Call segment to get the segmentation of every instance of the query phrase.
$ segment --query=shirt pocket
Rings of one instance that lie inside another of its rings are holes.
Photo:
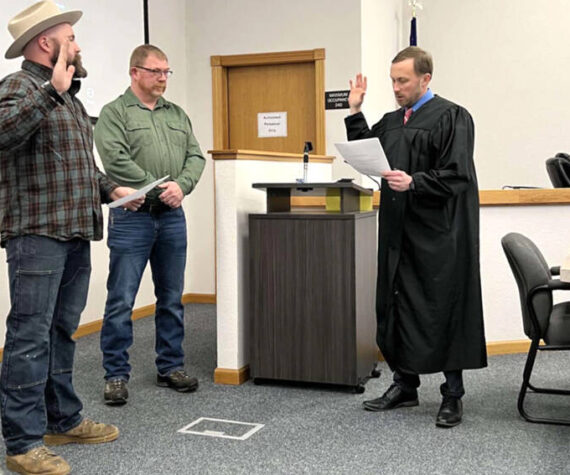
[[[129,122],[126,126],[126,130],[128,142],[132,148],[137,149],[152,145],[153,140],[152,133],[150,125],[145,123]]]
[[[169,141],[172,145],[185,149],[187,144],[187,132],[185,124],[179,122],[171,121],[167,121],[167,129]]]

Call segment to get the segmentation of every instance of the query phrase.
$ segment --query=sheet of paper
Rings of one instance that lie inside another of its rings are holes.
[[[382,172],[391,170],[385,154],[380,142],[377,138],[370,138],[338,143],[334,144],[337,149],[346,162],[362,174],[380,177]]]
[[[170,176],[168,175],[161,178],[128,195],[123,197],[108,204],[109,208],[115,208],[121,206],[126,203],[133,200],[143,196],[148,192],[158,185],[165,181]]]

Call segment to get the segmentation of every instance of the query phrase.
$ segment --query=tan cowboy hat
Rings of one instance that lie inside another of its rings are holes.
[[[75,24],[79,20],[82,15],[82,11],[76,10],[63,12],[59,8],[52,0],[44,0],[34,4],[17,15],[8,22],[8,29],[14,40],[12,44],[5,53],[5,59],[11,59],[22,55],[24,48],[30,40],[42,32],[56,25],[63,23]]]

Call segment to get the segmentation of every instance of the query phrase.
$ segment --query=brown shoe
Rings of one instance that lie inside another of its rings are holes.
[[[120,379],[112,379],[106,381],[104,389],[104,401],[106,405],[117,406],[126,404],[128,398],[128,394],[127,381]]]
[[[119,437],[119,429],[113,425],[95,422],[85,417],[78,426],[64,433],[49,433],[44,436],[44,442],[48,445],[61,445],[70,443],[87,444],[95,444],[113,441]]]
[[[157,374],[157,380],[156,384],[161,387],[169,387],[179,392],[192,392],[197,389],[199,384],[197,378],[189,376],[184,370],[177,370],[166,376],[162,376],[159,374]]]
[[[61,457],[52,452],[44,446],[40,446],[30,450],[26,453],[6,457],[6,465],[8,469],[14,472],[22,474],[60,475],[70,474],[71,468],[67,462]]]

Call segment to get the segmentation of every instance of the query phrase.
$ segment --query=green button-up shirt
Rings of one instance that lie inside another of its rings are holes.
[[[197,184],[205,165],[205,159],[193,133],[191,123],[185,112],[178,106],[161,97],[153,110],[142,104],[129,87],[125,93],[112,102],[103,107],[94,130],[95,143],[107,175],[120,184],[139,189],[157,179],[167,175],[179,185],[185,195],[189,194]],[[155,201],[162,190],[157,188],[147,194],[148,199]]]

